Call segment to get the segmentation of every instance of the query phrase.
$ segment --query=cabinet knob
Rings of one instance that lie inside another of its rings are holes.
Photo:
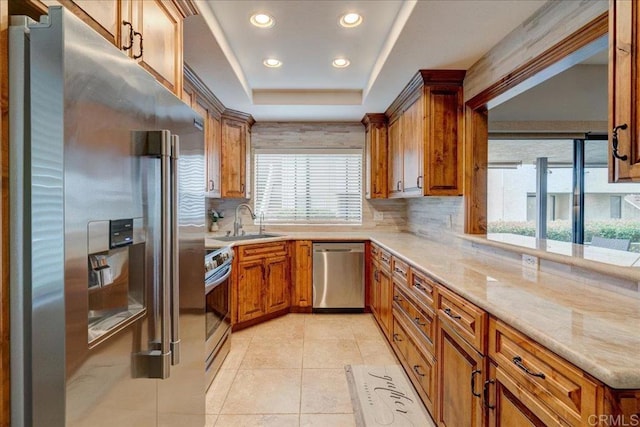
[[[612,154],[614,158],[624,161],[628,159],[628,155],[620,155],[618,151],[618,130],[625,130],[629,127],[626,123],[621,125],[615,126],[612,131]]]

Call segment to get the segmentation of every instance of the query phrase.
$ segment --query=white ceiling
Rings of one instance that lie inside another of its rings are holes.
[[[359,121],[366,112],[383,112],[419,69],[467,69],[493,46],[538,9],[547,0],[513,0],[331,1],[235,1],[217,0],[213,1],[196,1],[201,13],[185,20],[184,60],[227,107],[252,114],[257,121]],[[338,26],[339,16],[352,10],[364,15],[363,25],[352,30]],[[249,16],[259,11],[275,16],[276,25],[268,29],[257,29],[249,23]],[[348,57],[352,65],[345,69],[334,69],[330,63],[337,56]],[[283,62],[282,68],[268,69],[262,65],[262,60],[273,55]]]

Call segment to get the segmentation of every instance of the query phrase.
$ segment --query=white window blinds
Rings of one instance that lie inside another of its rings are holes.
[[[289,150],[285,151],[255,150],[255,208],[258,215],[264,212],[265,222],[291,224],[297,223],[316,224],[360,224],[362,220],[362,150]]]

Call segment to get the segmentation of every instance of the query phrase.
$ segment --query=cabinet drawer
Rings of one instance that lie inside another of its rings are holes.
[[[391,262],[392,258],[389,252],[386,251],[380,248],[380,253],[379,260],[381,268],[385,269],[386,271],[391,272]]]
[[[484,355],[486,323],[487,316],[484,311],[440,285],[437,285],[437,296],[438,318],[449,325],[464,339],[473,346],[482,354]]]
[[[424,345],[431,353],[435,353],[434,343],[435,339],[436,327],[435,319],[433,314],[420,308],[420,306],[413,301],[399,286],[394,285],[394,294],[393,299],[397,312],[404,314],[407,321],[415,327],[416,333],[416,337],[420,337]]]
[[[392,259],[392,269],[394,280],[399,282],[406,286],[408,282],[409,268],[408,264],[398,258],[394,256]]]
[[[409,343],[409,336],[404,328],[397,319],[399,315],[395,310],[392,319],[392,333],[391,337],[392,343],[400,354],[406,360],[408,355]]]
[[[287,256],[287,241],[282,241],[280,242],[276,242],[263,244],[249,245],[245,245],[237,247],[239,260],[239,262],[256,259],[262,259],[268,257]]]
[[[418,296],[422,297],[422,302],[430,308],[435,311],[434,303],[435,301],[435,282],[428,278],[427,276],[411,267],[410,271],[409,288],[413,290]]]
[[[597,414],[597,392],[598,385],[585,376],[582,371],[503,323],[492,318],[489,324],[489,355],[497,364],[499,369],[510,379],[516,390],[512,390],[515,394],[520,389],[527,391],[529,398],[534,400],[532,408],[538,408],[538,416],[544,419],[550,416],[556,419],[561,418],[565,425],[577,426],[588,425],[589,415]]]
[[[432,415],[433,415],[435,394],[436,366],[436,359],[431,355],[424,354],[416,347],[410,344],[407,362],[417,385],[421,388],[424,394],[420,393],[426,397],[425,404]]]
[[[372,263],[373,262],[379,262],[381,253],[381,249],[376,245],[375,244],[371,244],[370,255]]]

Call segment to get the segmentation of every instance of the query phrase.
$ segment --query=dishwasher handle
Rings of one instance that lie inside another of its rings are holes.
[[[313,243],[313,253],[363,253],[365,248],[363,243],[357,242],[335,242],[331,243]]]

